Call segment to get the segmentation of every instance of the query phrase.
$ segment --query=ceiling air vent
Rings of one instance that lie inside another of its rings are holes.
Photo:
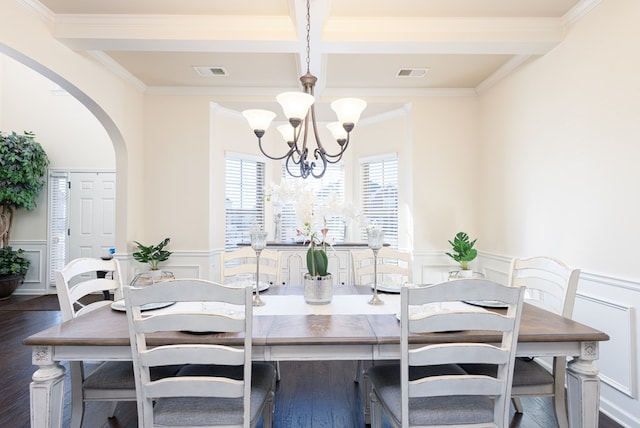
[[[428,70],[428,68],[402,68],[397,71],[396,77],[421,77],[425,76]]]
[[[224,67],[214,66],[194,66],[193,68],[198,74],[198,75],[207,77],[212,76],[227,76],[227,72]]]

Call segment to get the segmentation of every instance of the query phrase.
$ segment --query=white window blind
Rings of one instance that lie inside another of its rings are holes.
[[[226,186],[225,197],[226,211],[225,238],[225,246],[227,250],[235,248],[239,242],[249,242],[249,232],[252,225],[264,226],[264,188],[265,166],[264,162],[237,154],[227,154],[225,161],[226,167],[225,172]]]
[[[361,160],[361,213],[367,219],[369,223],[381,227],[385,233],[385,242],[396,249],[398,245],[398,166],[396,154],[386,156]],[[362,228],[361,237],[366,243],[367,237],[366,228]]]
[[[59,172],[50,172],[48,185],[49,191],[49,283],[54,285],[55,281],[53,271],[62,269],[68,261],[68,255],[69,237],[68,233],[69,201],[69,178],[67,173]]]
[[[340,206],[344,206],[344,164],[341,162],[334,164],[328,164],[325,174],[321,179],[309,178],[303,181],[304,189],[310,190],[315,197],[314,200],[318,206],[326,205],[330,195],[335,198],[335,200]],[[300,238],[296,236],[296,228],[303,226],[296,215],[295,200],[282,206],[281,211],[281,224],[280,233],[282,242],[293,242]],[[342,216],[337,215],[335,216],[327,217],[328,239],[331,244],[337,243],[341,243],[345,241],[345,223]],[[287,181],[290,188],[294,188],[296,183],[303,179],[291,177],[286,171],[285,165],[283,163],[281,181]]]

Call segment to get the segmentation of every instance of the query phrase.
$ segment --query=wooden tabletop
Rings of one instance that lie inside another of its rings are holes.
[[[393,314],[379,315],[298,315],[254,316],[253,340],[254,346],[318,345],[339,344],[361,345],[398,344],[400,335],[400,324]],[[129,336],[126,315],[106,306],[93,312],[27,337],[22,343],[29,346],[129,346]],[[524,304],[518,342],[564,342],[605,341],[609,339],[608,335],[598,330],[529,305]],[[496,341],[498,337],[488,332],[474,331],[427,334],[413,336],[411,341],[415,343],[431,343],[455,340],[460,341],[487,342]],[[196,335],[187,333],[167,333],[157,336],[157,344],[168,343],[241,343],[241,337],[227,334]],[[273,287],[265,293],[271,294],[302,294],[302,287]],[[370,288],[336,287],[336,294],[360,294],[371,293]]]

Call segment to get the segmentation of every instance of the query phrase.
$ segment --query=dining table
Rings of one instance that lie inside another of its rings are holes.
[[[302,285],[273,286],[259,294],[266,305],[253,308],[253,359],[263,361],[291,361],[346,360],[363,361],[396,360],[400,358],[400,323],[397,316],[400,311],[400,296],[396,293],[380,293],[383,305],[368,305],[372,291],[370,287],[346,285],[334,287],[334,294],[329,304],[319,305],[306,304]],[[108,305],[73,319],[59,324],[25,338],[23,344],[32,347],[32,362],[36,367],[30,386],[31,428],[62,427],[65,368],[60,363],[64,361],[107,361],[132,359],[127,318],[122,310]],[[599,343],[610,339],[606,333],[526,303],[522,312],[516,355],[520,357],[567,357],[567,395],[569,426],[576,428],[598,428],[600,382],[595,362],[598,358]],[[415,345],[458,341],[497,343],[501,338],[494,333],[485,331],[454,331],[444,333],[412,334],[409,341]],[[174,343],[209,343],[242,344],[242,337],[228,333],[192,334],[185,332],[155,334],[152,344],[158,345]],[[171,306],[154,310],[169,311]]]

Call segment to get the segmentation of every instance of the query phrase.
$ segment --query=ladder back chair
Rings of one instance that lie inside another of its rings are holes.
[[[79,258],[70,262],[62,269],[54,272],[57,294],[63,321],[67,321],[104,306],[112,303],[112,300],[103,300],[103,292],[113,293],[115,300],[122,299],[121,271],[118,261],[114,259],[106,260],[91,258]],[[128,362],[103,362],[94,370],[90,373],[84,362],[69,362],[70,371],[72,403],[71,428],[79,428],[82,424],[84,413],[84,403],[90,401],[112,401],[113,405],[110,410],[109,417],[113,417],[118,401],[135,401],[136,397],[132,363]],[[111,278],[97,278],[97,271],[110,272]],[[94,293],[99,293],[99,300],[86,297]]]
[[[256,273],[256,254],[252,247],[248,246],[237,249],[221,253],[221,272],[220,281],[224,284],[230,284],[236,281],[239,275],[247,275]],[[260,255],[260,282],[272,285],[280,283],[281,258],[280,252],[268,249],[263,249]]]
[[[387,247],[382,247],[378,253],[378,264],[377,268],[378,278],[378,290],[382,291],[386,288],[399,291],[402,285],[413,282],[412,270],[412,253]],[[351,254],[354,285],[372,285],[374,282],[374,257],[373,250],[367,249],[352,251]],[[363,361],[359,360],[356,367],[355,382],[360,382],[363,372]]]
[[[136,383],[139,427],[197,426],[254,427],[262,415],[263,427],[270,428],[272,424],[275,370],[270,363],[252,363],[252,287],[232,287],[200,279],[176,279],[141,287],[124,287]],[[154,333],[167,332],[184,336],[194,332],[193,340],[180,340],[173,344],[152,344]],[[155,380],[150,375],[150,368],[176,364],[182,367],[176,376]],[[158,302],[177,302],[174,306],[158,311],[141,312],[142,305]],[[201,333],[221,333],[225,338],[221,340]],[[229,337],[239,339],[230,343]]]
[[[539,256],[521,259],[516,258],[512,261],[510,271],[510,286],[525,288],[525,302],[565,317],[571,318],[573,310],[580,270],[572,268],[560,261],[552,258]],[[528,396],[553,396],[555,415],[559,428],[568,428],[565,386],[566,370],[566,357],[554,357],[551,361],[551,371],[548,370],[535,359],[525,358],[517,358],[514,370],[512,393],[512,400],[517,413],[523,413],[523,408],[519,397]],[[464,366],[465,370],[471,373],[484,373],[493,370],[487,366]]]
[[[547,257],[534,257],[522,259],[513,259],[511,266],[511,286],[526,287],[525,296],[525,302],[538,306],[549,311],[568,318],[572,317],[580,270],[570,267],[558,260]],[[516,363],[512,393],[514,404],[517,412],[522,413],[523,408],[518,397],[523,396],[554,396],[554,409],[559,428],[568,428],[565,387],[566,369],[566,357],[555,357],[552,361],[552,372],[548,371],[535,360],[518,359]]]
[[[472,278],[455,280],[427,286],[409,286],[401,288],[401,315],[400,363],[373,366],[368,371],[371,388],[372,428],[382,428],[382,413],[386,413],[393,426],[406,428],[415,426],[508,427],[510,393],[524,289],[506,286],[489,280]],[[449,342],[424,345],[410,345],[410,336],[417,334],[444,332],[458,330],[485,330],[494,332],[501,337],[497,344],[462,342]],[[466,363],[496,364],[499,368],[494,375],[469,375],[458,365]],[[490,300],[502,301],[508,307],[504,313],[466,305],[463,300]]]
[[[378,279],[378,285],[391,285],[399,287],[404,284],[412,282],[412,254],[409,252],[395,249],[388,247],[382,247],[378,253],[378,263],[377,267]],[[365,249],[351,252],[353,272],[353,280],[355,285],[368,285],[374,283],[374,257],[372,249]]]

